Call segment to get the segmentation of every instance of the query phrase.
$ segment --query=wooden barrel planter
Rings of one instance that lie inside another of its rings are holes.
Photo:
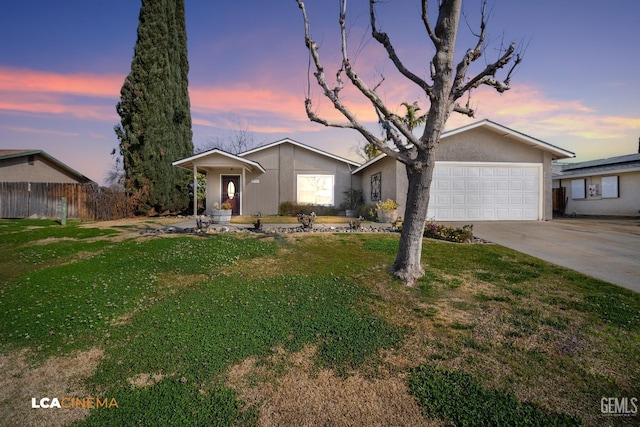
[[[212,210],[210,214],[211,222],[217,224],[227,224],[231,221],[232,211],[231,209],[220,209],[218,210]]]
[[[383,223],[391,223],[397,220],[398,214],[397,210],[383,210],[379,209],[378,211],[377,209],[377,216],[378,222]]]

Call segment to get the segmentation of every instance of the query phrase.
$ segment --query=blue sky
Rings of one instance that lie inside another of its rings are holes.
[[[487,89],[474,92],[471,100],[478,110],[475,120],[453,114],[448,124],[449,129],[487,118],[576,153],[578,161],[637,152],[640,133],[640,58],[638,54],[640,3],[636,0],[612,0],[608,2],[589,0],[492,0],[490,4],[488,60],[494,59],[501,42],[519,41],[527,46],[523,62],[512,79],[512,90],[500,96]],[[140,2],[132,0],[25,0],[3,4],[0,25],[0,148],[42,149],[101,184],[114,161],[109,154],[118,144],[112,128],[119,122],[115,109],[122,81],[129,71],[135,42]],[[355,132],[328,129],[308,121],[304,108],[308,56],[304,46],[302,19],[295,0],[249,0],[242,2],[217,2],[202,0],[186,0],[186,6],[194,144],[200,148],[240,127],[253,131],[257,142],[272,142],[286,137],[356,160],[353,147],[362,141]],[[374,42],[362,42],[368,23],[365,0],[353,0],[350,7],[351,52],[358,53],[355,64],[360,74],[373,81],[380,72],[387,78],[382,95],[400,112],[401,101],[424,103],[424,97],[414,86],[396,76],[382,49]],[[433,52],[419,20],[419,1],[390,0],[380,6],[382,29],[388,32],[403,60],[417,73],[424,75]],[[338,47],[337,19],[338,1],[307,0],[313,35],[319,41],[328,74],[332,74]],[[348,94],[350,103],[364,121],[374,119],[364,102],[354,94]],[[470,26],[477,29],[480,1],[468,0],[464,6]],[[458,40],[459,56],[475,42],[464,22]],[[311,93],[322,114],[335,116],[314,86]]]

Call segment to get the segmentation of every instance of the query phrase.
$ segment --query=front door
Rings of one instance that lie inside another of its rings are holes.
[[[231,204],[232,208],[232,215],[240,215],[240,198],[239,200],[240,192],[240,176],[226,176],[222,175],[222,203],[226,202]]]

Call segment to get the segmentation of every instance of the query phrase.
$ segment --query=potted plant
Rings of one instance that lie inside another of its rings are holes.
[[[215,203],[212,210],[210,214],[212,223],[221,224],[226,224],[230,222],[231,218],[232,211],[232,207],[230,203],[225,202],[220,206],[216,203]]]
[[[359,206],[364,203],[363,191],[359,190],[350,189],[350,190],[343,192],[344,196],[344,201],[341,206],[345,211],[346,217],[356,217],[356,212]]]
[[[398,203],[391,199],[387,199],[386,201],[378,201],[376,204],[376,210],[378,222],[387,223],[391,223],[397,220],[398,214],[397,209],[399,205]]]

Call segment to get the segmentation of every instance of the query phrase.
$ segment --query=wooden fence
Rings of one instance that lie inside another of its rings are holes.
[[[567,201],[566,194],[566,187],[556,188],[552,189],[552,198],[553,210],[554,214],[560,215],[564,215],[566,208]]]
[[[54,183],[0,182],[0,218],[25,218],[33,216],[51,218],[60,217],[62,196],[66,198],[67,208],[67,217],[88,220],[105,220],[123,218],[132,215],[132,208],[126,196],[123,192],[102,187],[92,184]]]

